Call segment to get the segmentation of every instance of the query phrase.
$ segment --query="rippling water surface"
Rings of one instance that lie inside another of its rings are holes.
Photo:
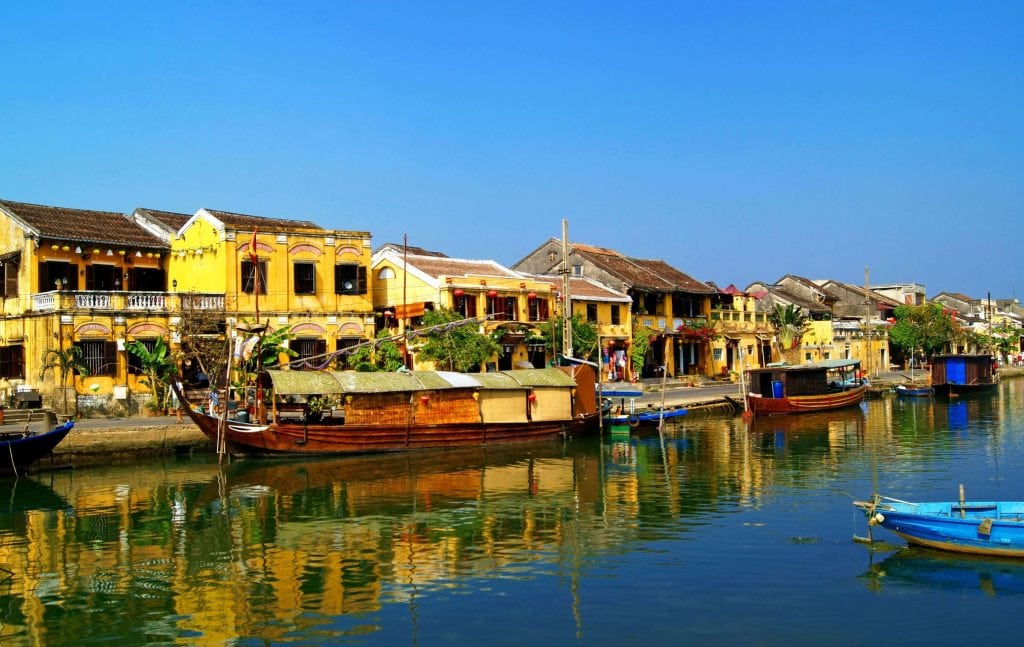
[[[877,528],[873,548],[851,540],[868,529],[851,502],[874,492],[909,500],[954,499],[961,482],[972,499],[1024,499],[1024,380],[1006,380],[997,395],[954,402],[883,399],[841,412],[759,420],[687,420],[656,432],[486,450],[321,460],[243,460],[220,466],[212,457],[44,474],[0,482],[0,643],[5,645],[162,644],[490,644],[704,644],[723,641],[766,644],[818,644],[1003,642],[1024,601],[1024,562],[962,558],[906,548],[901,541]]]

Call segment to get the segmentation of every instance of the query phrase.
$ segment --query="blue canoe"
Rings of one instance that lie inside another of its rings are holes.
[[[605,416],[604,419],[606,425],[627,425],[631,427],[657,425],[662,420],[666,420],[683,416],[689,412],[686,408],[672,408],[666,407],[664,410],[653,408],[641,410],[637,410],[633,413],[610,414]]]
[[[934,388],[930,387],[911,387],[903,385],[900,385],[896,387],[895,391],[898,396],[905,397],[930,397],[934,396],[935,392]]]
[[[869,525],[881,525],[912,544],[959,553],[1016,557],[1024,557],[1024,501],[967,502],[933,502],[913,503],[876,495],[870,500],[853,503],[867,514]]]
[[[19,473],[33,463],[51,453],[54,448],[65,438],[74,426],[74,421],[68,421],[42,434],[31,433],[6,433],[0,434],[0,473]]]

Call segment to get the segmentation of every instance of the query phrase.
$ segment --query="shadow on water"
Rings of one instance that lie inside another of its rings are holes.
[[[887,588],[929,591],[940,590],[967,594],[979,592],[987,596],[1024,596],[1024,561],[1011,559],[952,554],[916,547],[901,548],[878,563],[872,563],[867,571],[860,576],[871,590],[878,591]]]

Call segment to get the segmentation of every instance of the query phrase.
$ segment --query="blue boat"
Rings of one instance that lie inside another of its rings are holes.
[[[1024,501],[961,502],[933,502],[913,503],[876,495],[868,501],[855,501],[854,505],[865,512],[870,526],[879,525],[891,531],[911,544],[960,553],[1014,557],[1024,557]]]
[[[901,397],[932,397],[936,391],[931,387],[924,387],[900,385],[895,388],[896,394]]]
[[[50,453],[68,434],[74,426],[74,421],[68,421],[47,432],[40,434],[29,432],[0,433],[0,473],[23,473],[27,467]]]
[[[620,389],[616,390],[603,390],[601,394],[603,423],[610,428],[620,428],[627,425],[632,428],[640,426],[654,426],[665,420],[685,416],[688,412],[687,408],[679,406],[667,406],[663,407],[651,406],[641,408],[637,406],[636,399],[644,394],[641,390],[631,389]],[[614,398],[619,398],[620,402],[616,404]]]

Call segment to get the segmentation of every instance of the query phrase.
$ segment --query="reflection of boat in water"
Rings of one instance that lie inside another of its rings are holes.
[[[755,417],[747,422],[748,429],[753,432],[762,433],[826,433],[837,428],[850,427],[854,429],[860,429],[864,422],[865,416],[864,410],[859,407],[850,407],[833,411],[808,413],[799,416]]]
[[[291,497],[293,505],[304,499],[334,502],[348,516],[361,516],[371,509],[380,511],[381,506],[410,507],[427,498],[433,507],[444,501],[474,499],[481,495],[485,478],[496,479],[507,469],[501,486],[526,492],[537,486],[531,470],[539,462],[564,459],[564,445],[560,440],[513,446],[488,446],[377,455],[318,457],[300,461],[293,459],[241,459],[233,461],[225,473],[226,492],[244,499],[261,498],[269,496]],[[209,501],[220,496],[220,482],[201,498]],[[317,496],[314,492],[329,492],[330,496]],[[492,486],[498,488],[498,480],[491,480]]]
[[[48,486],[28,478],[0,478],[0,535],[5,532],[15,531],[18,535],[24,530],[28,514],[37,511],[49,511],[64,510],[71,507],[67,501]]]
[[[879,525],[913,544],[953,552],[986,555],[1024,557],[1024,501],[964,501],[961,488],[961,500],[957,502],[909,502],[876,495],[867,501],[855,501],[854,505],[864,511],[870,525]]]
[[[977,589],[988,595],[1024,595],[1024,563],[1019,560],[963,555],[955,555],[919,548],[906,548],[891,555],[881,562],[873,564],[865,576],[878,586],[896,585],[930,590],[969,591]]]

